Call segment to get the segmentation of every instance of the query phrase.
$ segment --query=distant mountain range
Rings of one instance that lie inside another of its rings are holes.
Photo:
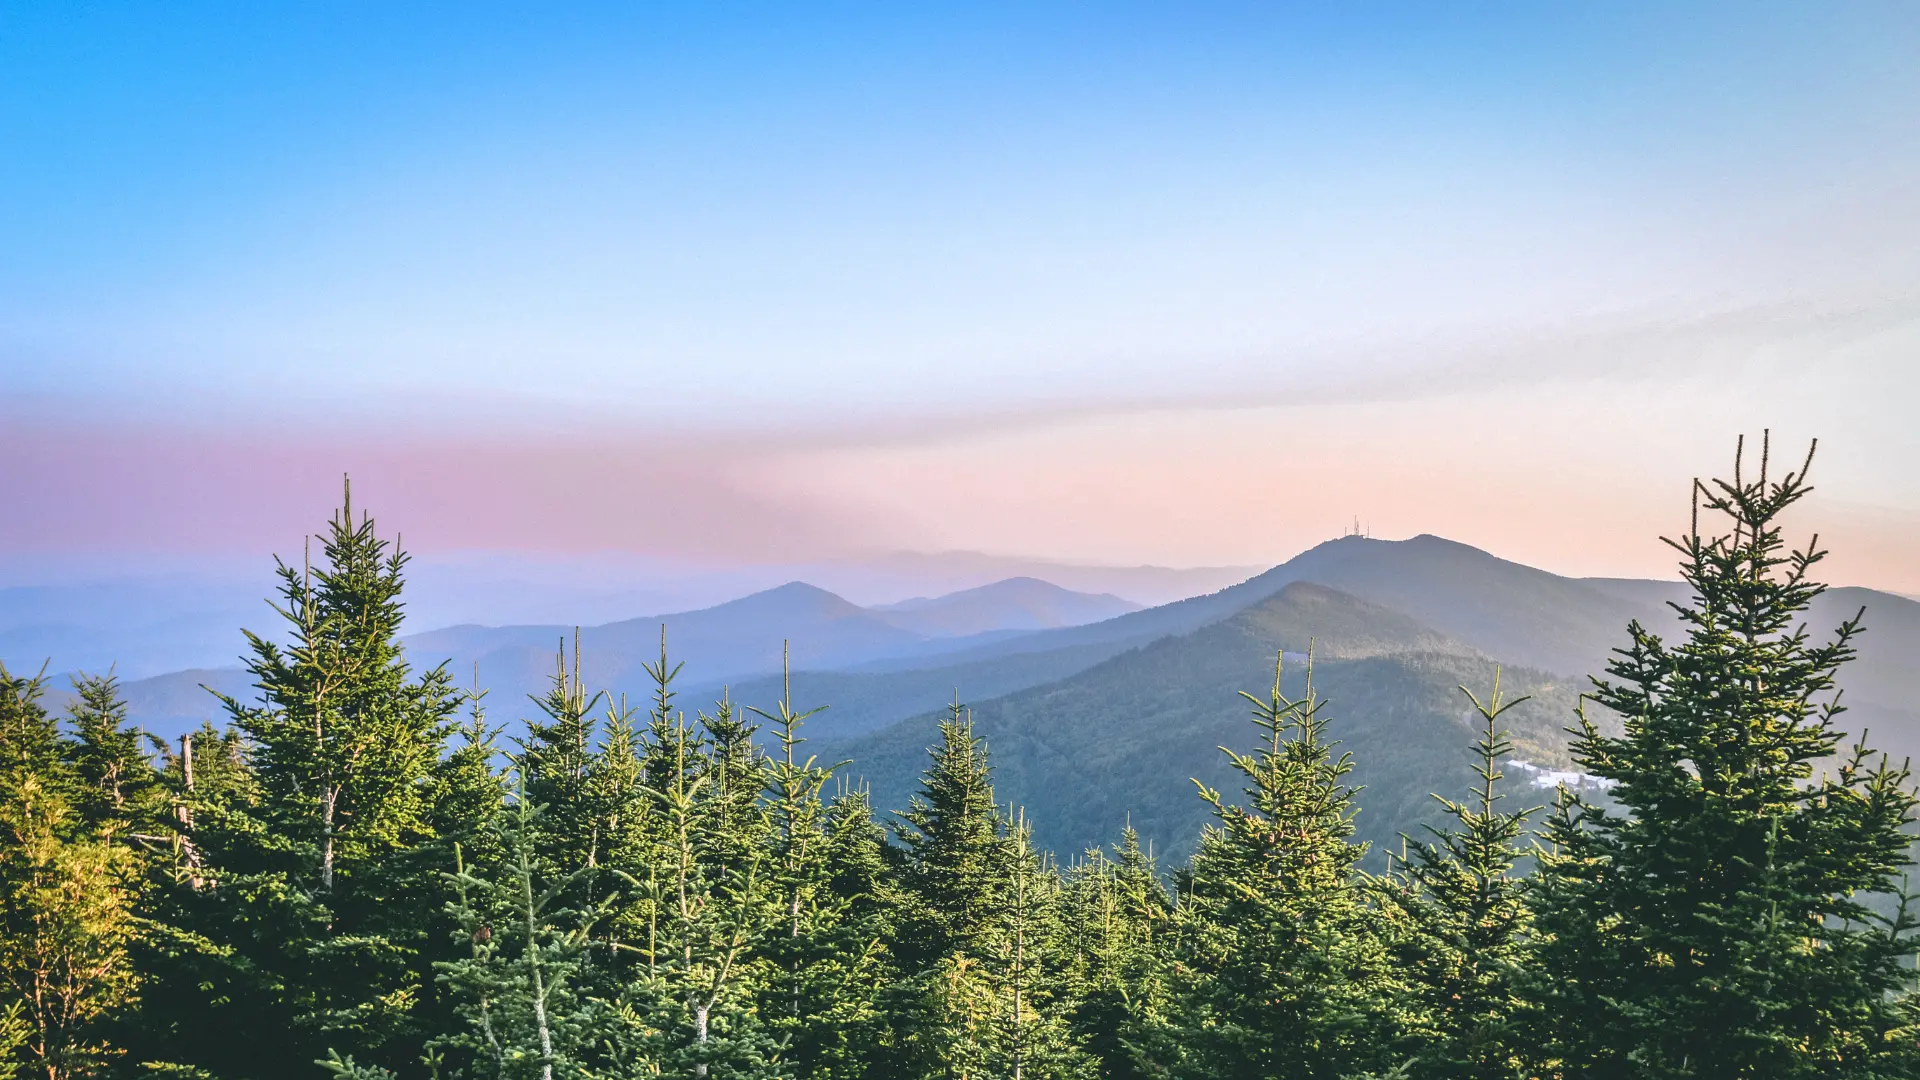
[[[1217,589],[1250,576],[1258,567],[1184,568],[1082,565],[963,552],[877,554],[788,564],[725,566],[615,552],[565,556],[459,552],[415,559],[408,565],[408,625],[422,629],[466,624],[592,626],[631,618],[637,612],[685,612],[703,609],[792,581],[805,581],[859,605],[876,608],[980,589],[1010,579],[1038,579],[1078,593],[1108,594],[1134,606],[1155,605]],[[279,627],[266,602],[276,589],[271,560],[122,563],[103,571],[97,561],[75,558],[42,566],[0,560],[0,576],[33,584],[0,585],[0,658],[13,668],[100,671],[114,665],[122,678],[135,679],[191,668],[219,668],[234,665],[242,645],[237,626],[270,633]],[[1044,616],[1008,627],[985,625],[976,630],[1056,626]],[[1105,617],[1117,611],[1095,605],[1092,617]]]
[[[581,629],[579,639],[583,676],[594,686],[643,695],[649,681],[642,664],[660,658],[663,631],[673,662],[685,664],[683,685],[708,685],[780,671],[786,652],[796,670],[836,670],[880,659],[927,661],[929,657],[1035,631],[1108,618],[1140,608],[1115,596],[1078,593],[1032,578],[1016,578],[936,598],[918,598],[878,608],[864,608],[810,584],[794,582],[700,611],[637,618]],[[405,638],[409,657],[422,666],[446,661],[462,676],[477,664],[480,684],[511,697],[543,691],[561,647],[572,648],[572,629],[553,625],[509,627],[459,626]]]
[[[1434,536],[1402,541],[1343,537],[1224,589],[1152,607],[1022,576],[935,597],[861,606],[814,585],[794,582],[700,610],[606,623],[579,631],[584,673],[589,685],[638,698],[647,689],[641,663],[658,657],[663,624],[674,661],[685,661],[678,700],[691,712],[725,692],[740,702],[769,708],[781,694],[781,642],[791,641],[795,705],[829,705],[803,732],[826,760],[851,760],[842,775],[872,788],[879,807],[900,808],[911,794],[945,702],[968,701],[996,762],[999,798],[1029,807],[1041,841],[1060,852],[1109,839],[1128,818],[1165,851],[1189,843],[1206,814],[1188,778],[1233,790],[1218,745],[1246,747],[1253,732],[1238,690],[1265,692],[1276,653],[1289,653],[1288,691],[1297,693],[1309,646],[1337,739],[1354,754],[1364,836],[1390,846],[1398,833],[1432,817],[1430,793],[1462,790],[1473,731],[1461,683],[1484,694],[1500,664],[1507,695],[1533,698],[1509,715],[1520,756],[1536,770],[1567,768],[1565,728],[1575,700],[1636,620],[1659,633],[1678,629],[1671,603],[1688,598],[1681,582],[1564,578]],[[1838,587],[1816,602],[1810,627],[1822,633],[1864,607],[1868,630],[1844,679],[1850,731],[1871,728],[1873,744],[1903,757],[1920,750],[1920,602],[1874,590]],[[476,667],[496,719],[525,718],[573,630],[549,625],[454,626],[405,639],[415,663],[450,662],[464,685]],[[198,669],[127,683],[133,714],[156,731],[172,731],[215,712],[201,682],[245,698],[250,692],[243,671]],[[1512,792],[1536,803],[1548,797],[1517,767]]]
[[[1082,594],[1024,576],[933,598],[914,598],[875,608],[861,607],[809,584],[794,582],[706,609],[629,619],[579,630],[584,675],[593,686],[642,696],[651,685],[642,665],[659,657],[664,628],[674,664],[685,663],[680,685],[702,691],[780,671],[789,642],[793,666],[803,670],[833,670],[883,658],[930,657],[1005,637],[1103,619],[1138,609],[1140,605],[1109,594]],[[528,697],[545,691],[562,650],[573,649],[575,628],[559,625],[505,626],[460,625],[409,636],[403,642],[417,668],[446,662],[462,687],[476,682],[489,691],[489,705],[510,716],[525,713]],[[221,714],[210,689],[248,701],[254,696],[249,676],[237,668],[189,668],[123,683],[132,717],[150,730],[170,736]],[[226,634],[237,643],[238,629],[229,625]]]

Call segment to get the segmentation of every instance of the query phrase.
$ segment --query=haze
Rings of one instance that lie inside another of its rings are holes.
[[[0,490],[0,584],[116,572],[132,565],[290,554],[336,503],[340,476],[416,551],[567,560],[599,553],[731,565],[953,549],[1103,565],[1268,566],[1359,522],[1376,537],[1436,533],[1562,573],[1667,576],[1691,477],[1725,467],[1736,433],[1823,442],[1806,520],[1834,550],[1831,579],[1920,593],[1920,363],[1920,8],[1904,5],[1059,6],[533,8],[391,4],[245,7],[9,5],[0,22]]]

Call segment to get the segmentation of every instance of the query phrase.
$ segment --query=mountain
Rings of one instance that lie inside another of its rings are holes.
[[[1651,616],[1660,606],[1497,557],[1468,545],[1425,534],[1401,542],[1349,536],[1321,544],[1268,571],[1217,592],[1143,610],[1088,626],[1039,632],[1010,641],[987,643],[955,657],[970,661],[1077,645],[1105,644],[1117,652],[1169,635],[1187,633],[1231,615],[1297,581],[1314,581],[1406,613],[1487,652],[1546,670],[1575,673],[1597,670],[1631,618]],[[885,659],[864,666],[866,670],[901,669],[905,662]]]
[[[1107,659],[1111,652],[1103,646],[1067,646],[1059,649],[922,669],[888,672],[794,671],[788,679],[774,674],[734,682],[729,686],[712,683],[680,687],[682,704],[689,709],[706,706],[726,691],[737,702],[770,710],[789,687],[796,710],[827,706],[807,722],[805,737],[818,744],[847,739],[941,708],[963,690],[970,700],[982,700],[1069,677]],[[837,757],[838,746],[821,752]]]
[[[1611,650],[1625,644],[1630,620],[1671,636],[1680,626],[1668,602],[1689,595],[1681,582],[1564,578],[1433,536],[1396,542],[1350,538],[1324,544],[1237,587],[1088,627],[1038,633],[957,653],[938,674],[866,669],[834,686],[856,711],[876,703],[928,705],[957,684],[994,752],[1001,799],[1026,804],[1044,842],[1061,852],[1111,836],[1123,815],[1164,844],[1185,844],[1206,817],[1185,777],[1234,790],[1216,746],[1246,747],[1251,731],[1236,691],[1268,686],[1274,650],[1300,651],[1317,638],[1317,685],[1333,699],[1334,733],[1355,756],[1355,782],[1363,784],[1361,834],[1384,843],[1432,814],[1427,792],[1460,790],[1472,733],[1457,683],[1484,692],[1497,660],[1506,665],[1508,696],[1535,696],[1509,716],[1522,758],[1539,767],[1566,767],[1564,731],[1588,673],[1601,671]],[[1841,728],[1898,758],[1920,755],[1920,603],[1872,589],[1834,588],[1809,611],[1809,630],[1819,636],[1863,609],[1866,630],[1856,641],[1859,658],[1841,672],[1847,706]],[[911,794],[939,713],[932,710],[889,726],[873,715],[843,715],[814,733],[874,788],[876,806],[898,806]],[[1086,669],[1042,684],[1042,676],[1083,661]],[[1036,681],[1017,690],[1002,690],[1024,673]],[[973,691],[959,675],[981,680]]]
[[[208,721],[224,727],[229,716],[212,689],[249,704],[257,700],[252,675],[240,668],[188,669],[145,678],[121,681],[119,687],[131,724],[170,741]],[[62,713],[73,700],[71,671],[50,676],[42,702],[52,711]]]
[[[1475,736],[1470,704],[1456,686],[1464,684],[1485,696],[1497,663],[1478,649],[1407,616],[1325,586],[1297,581],[1219,622],[1128,650],[1063,679],[972,704],[977,733],[989,744],[999,799],[1026,806],[1041,844],[1062,853],[1111,840],[1128,819],[1165,854],[1182,854],[1209,816],[1189,777],[1233,793],[1239,788],[1218,746],[1248,749],[1257,735],[1239,690],[1263,695],[1272,684],[1276,653],[1288,653],[1286,692],[1300,694],[1306,666],[1299,654],[1314,648],[1314,686],[1328,701],[1332,737],[1355,756],[1354,782],[1364,785],[1360,835],[1382,843],[1434,816],[1430,792],[1462,791],[1470,778],[1467,752]],[[876,806],[902,808],[915,789],[940,714],[932,712],[831,746],[830,757],[852,759],[846,774],[871,786]],[[1535,670],[1508,667],[1502,680],[1508,697],[1533,696],[1504,718],[1523,759],[1542,766],[1566,766],[1564,734],[1580,681]]]
[[[1164,639],[1187,637],[1255,610],[1294,583],[1314,582],[1413,622],[1449,645],[1385,650],[1365,658],[1346,655],[1357,629],[1324,634],[1320,654],[1329,666],[1402,653],[1473,654],[1548,673],[1567,686],[1601,667],[1634,618],[1663,634],[1678,628],[1667,602],[1687,595],[1680,582],[1566,578],[1440,538],[1422,535],[1402,542],[1347,538],[1320,545],[1279,566],[1218,592],[1075,626],[1044,628],[1045,623],[1093,616],[1129,602],[1015,578],[941,597],[862,608],[831,592],[797,582],[710,608],[606,624],[581,631],[582,656],[589,685],[632,694],[647,687],[639,663],[658,656],[660,626],[667,623],[672,657],[688,664],[677,685],[689,710],[718,697],[727,684],[736,700],[766,707],[778,699],[781,641],[792,641],[796,706],[830,705],[807,729],[822,754],[838,759],[863,751],[856,745],[905,720],[919,724],[957,693],[986,711],[993,701],[1076,678],[1117,657],[1144,655]],[[1810,625],[1821,633],[1864,606],[1867,630],[1858,640],[1860,659],[1844,673],[1849,730],[1871,729],[1873,743],[1901,757],[1920,753],[1920,603],[1871,589],[1835,588],[1817,601]],[[412,636],[406,642],[415,664],[450,660],[458,683],[468,684],[476,667],[496,717],[510,721],[531,709],[524,695],[543,691],[563,640],[571,649],[572,629],[561,625],[486,627],[465,625]],[[246,685],[243,673],[194,670],[128,684],[135,720],[167,733],[220,714],[216,703],[196,688],[207,677]],[[12,616],[18,624],[59,612],[43,604]],[[1259,672],[1239,689],[1266,684]]]
[[[783,568],[789,578],[809,581],[863,605],[890,603],[901,597],[920,595],[938,596],[1020,577],[1039,579],[1076,592],[1113,595],[1150,607],[1209,592],[1243,580],[1260,570],[1258,566],[1173,568],[1147,565],[1106,566],[998,556],[962,551],[930,553],[896,552],[799,564]]]
[[[712,680],[777,671],[781,668],[783,644],[790,641],[794,666],[827,669],[877,656],[906,654],[925,644],[928,636],[896,625],[827,591],[796,581],[703,610],[625,620],[581,629],[579,639],[583,675],[594,686],[637,690],[646,680],[641,664],[659,659],[663,626],[674,662],[685,664],[688,679]],[[422,665],[448,660],[458,672],[478,663],[482,685],[533,691],[554,669],[557,651],[572,648],[573,630],[558,626],[479,627],[458,626],[411,636],[404,640],[410,659]]]
[[[631,619],[580,630],[582,670],[590,685],[639,696],[650,684],[641,664],[658,659],[663,625],[672,662],[686,664],[679,685],[698,701],[724,684],[780,672],[786,647],[795,671],[828,672],[878,658],[902,659],[916,669],[935,667],[940,654],[1023,634],[1032,629],[1106,617],[1138,607],[1115,596],[1078,593],[1032,578],[1016,578],[937,598],[908,600],[876,609],[863,608],[825,590],[798,581],[699,611]],[[446,661],[466,679],[477,666],[479,684],[492,690],[497,707],[503,700],[516,708],[524,695],[543,691],[561,647],[572,649],[572,630],[559,626],[480,627],[468,625],[427,632],[404,639],[411,659],[423,665]],[[1043,670],[1047,678],[1066,673],[1048,665],[1012,664],[1013,670]]]
[[[38,670],[44,662],[53,670],[117,671],[122,677],[139,678],[170,671],[232,662],[244,644],[236,628],[249,622],[260,626],[275,617],[261,601],[261,589],[224,582],[170,578],[153,580],[53,586],[0,587],[0,659],[17,671]]]
[[[1016,577],[935,598],[918,597],[872,608],[891,624],[932,637],[969,635],[1004,630],[1040,630],[1096,623],[1139,609],[1143,606],[1108,593],[1092,594],[1076,592],[1033,577]]]
[[[1133,604],[1160,604],[1243,580],[1258,568],[1082,565],[963,552],[876,554],[787,564],[719,564],[708,560],[613,552],[565,555],[470,551],[426,554],[409,563],[407,601],[411,626],[436,627],[464,624],[547,626],[599,625],[646,611],[682,612],[702,609],[791,581],[807,581],[862,605],[884,604],[915,596],[936,597],[1020,577],[1044,580],[1070,591],[1118,596]],[[114,665],[124,678],[233,663],[242,648],[237,626],[270,633],[279,627],[264,601],[277,590],[270,559],[182,558],[116,559],[109,565],[85,553],[26,558],[0,553],[0,657],[10,668],[103,671]],[[1119,611],[1101,608],[1089,618],[1106,618]]]
[[[1670,632],[1678,624],[1666,601],[1686,597],[1681,582],[1565,578],[1441,538],[1424,536],[1398,542],[1353,538],[1328,542],[1240,585],[1215,593],[1081,627],[1033,633],[950,653],[934,664],[915,658],[876,661],[845,672],[795,672],[793,685],[798,705],[832,703],[814,724],[809,736],[830,743],[937,709],[957,693],[975,703],[1068,677],[1116,655],[1229,618],[1295,581],[1317,581],[1395,611],[1406,612],[1446,636],[1506,662],[1579,678],[1602,670],[1611,650],[1625,643],[1630,620]],[[1869,729],[1877,746],[1920,761],[1920,663],[1920,605],[1893,594],[1841,587],[1816,601],[1812,625],[1827,628],[1866,606],[1868,629],[1858,640],[1862,657],[1842,674],[1848,695],[1850,730]],[[778,680],[748,680],[734,685],[736,699],[768,706],[781,692]],[[836,758],[852,752],[835,745]]]

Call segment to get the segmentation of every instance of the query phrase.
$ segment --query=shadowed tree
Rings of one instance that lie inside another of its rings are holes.
[[[1583,769],[1607,781],[1617,810],[1568,794],[1552,818],[1535,894],[1541,941],[1536,991],[1544,1011],[1545,1067],[1565,1075],[1640,1077],[1823,1077],[1913,1075],[1915,1032],[1894,991],[1908,984],[1915,937],[1902,901],[1890,917],[1865,901],[1901,885],[1916,805],[1907,770],[1846,741],[1835,675],[1853,656],[1860,616],[1817,639],[1800,620],[1824,587],[1811,576],[1824,554],[1814,542],[1792,551],[1783,540],[1779,517],[1808,493],[1807,467],[1773,478],[1764,445],[1757,477],[1746,475],[1738,454],[1732,479],[1697,485],[1694,525],[1674,546],[1694,598],[1675,607],[1684,631],[1673,643],[1635,623],[1591,698],[1622,724],[1613,736],[1583,715],[1573,753]],[[1721,518],[1725,531],[1709,536],[1700,528],[1701,511]]]

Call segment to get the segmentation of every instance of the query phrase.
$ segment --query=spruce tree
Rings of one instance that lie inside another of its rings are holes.
[[[1395,925],[1391,953],[1406,992],[1401,1022],[1413,1076],[1438,1080],[1508,1080],[1525,1068],[1524,1001],[1518,990],[1529,958],[1531,916],[1521,876],[1515,872],[1534,807],[1503,811],[1499,762],[1513,750],[1498,722],[1501,714],[1527,699],[1502,700],[1498,670],[1486,703],[1461,686],[1483,723],[1473,768],[1476,781],[1471,801],[1458,801],[1435,795],[1450,823],[1430,831],[1432,839],[1407,838],[1408,851],[1396,872],[1380,883],[1380,897]]]
[[[1175,1074],[1199,1078],[1341,1077],[1382,1063],[1381,1019],[1390,985],[1380,935],[1361,888],[1359,864],[1366,847],[1352,841],[1355,791],[1343,781],[1353,766],[1348,756],[1333,757],[1309,660],[1304,695],[1296,700],[1283,695],[1278,662],[1272,692],[1266,700],[1247,695],[1264,742],[1253,754],[1223,751],[1246,782],[1244,803],[1230,802],[1215,790],[1198,784],[1216,819],[1205,829],[1194,857],[1179,878],[1181,935],[1178,959],[1180,1011],[1171,1040],[1160,1043]]]
[[[1067,873],[1065,903],[1071,976],[1076,985],[1072,1032],[1100,1062],[1100,1075],[1118,1080],[1155,1075],[1146,1046],[1168,1018],[1168,958],[1171,900],[1148,853],[1141,848],[1137,832],[1128,824],[1111,855],[1099,848],[1090,849]]]
[[[678,667],[668,667],[664,648],[659,666],[648,665],[655,678],[655,703],[642,756],[653,807],[649,818],[653,844],[645,882],[653,910],[646,949],[650,1000],[669,1003],[648,1017],[645,1002],[634,1005],[634,1014],[663,1032],[665,1066],[699,1078],[782,1076],[777,1043],[752,1007],[767,972],[758,946],[779,922],[781,904],[772,879],[767,841],[772,828],[759,799],[762,775],[754,731],[725,697],[691,723],[672,706],[671,680]]]
[[[249,632],[250,666],[263,703],[257,706],[224,699],[243,735],[252,803],[227,805],[215,820],[194,820],[191,841],[203,864],[166,900],[175,934],[168,964],[194,972],[176,985],[180,996],[157,1058],[239,1076],[306,1072],[329,1048],[391,1068],[417,1060],[432,1012],[432,961],[442,954],[443,869],[433,828],[446,739],[460,701],[443,667],[415,674],[399,645],[406,554],[377,535],[372,517],[354,514],[350,490],[322,540],[319,562],[293,567],[276,560],[286,641]]]
[[[1079,1076],[1091,1070],[1091,1059],[1075,1045],[1064,1019],[1071,1006],[1063,992],[1057,879],[1032,848],[1024,821],[1010,821],[994,803],[988,758],[964,707],[956,700],[940,729],[941,739],[910,808],[900,814],[904,861],[901,904],[894,921],[894,948],[908,974],[895,1003],[906,1075],[949,1077],[957,1080],[1016,1075],[1026,1078]]]
[[[105,1037],[131,1006],[140,987],[127,949],[135,931],[130,888],[134,874],[130,851],[114,842],[115,825],[89,820],[75,805],[94,791],[64,759],[57,724],[40,703],[44,679],[15,677],[0,665],[0,1044],[9,1050],[6,1066],[53,1080],[70,1080],[99,1075],[125,1052]]]
[[[469,955],[436,964],[464,1027],[433,1042],[431,1051],[453,1055],[465,1076],[490,1080],[566,1080],[589,1077],[618,1020],[602,1005],[582,996],[593,927],[605,911],[571,904],[568,899],[592,888],[593,867],[583,864],[555,873],[551,856],[540,849],[551,833],[541,820],[545,809],[531,801],[524,776],[516,771],[515,791],[492,825],[499,863],[491,873],[478,874],[462,863],[450,877],[456,898],[450,906],[456,941]]]
[[[994,800],[987,754],[964,707],[956,700],[939,729],[941,743],[929,751],[931,761],[909,808],[899,813],[898,834],[905,853],[905,885],[911,892],[910,909],[902,913],[899,944],[902,960],[920,968],[957,953],[985,954],[1004,908],[1003,821]]]
[[[783,1043],[783,1057],[797,1078],[824,1080],[864,1076],[878,1040],[880,990],[889,973],[883,958],[884,927],[872,917],[880,840],[862,801],[831,808],[822,795],[835,769],[801,753],[800,728],[818,709],[794,711],[790,678],[783,679],[783,695],[773,710],[751,709],[773,727],[777,750],[765,759],[765,804],[773,825],[768,839],[770,882],[781,909],[778,922],[765,937],[763,951],[770,969],[757,1007],[771,1034]]]
[[[1034,849],[1025,813],[1011,810],[1003,850],[1005,909],[996,954],[988,964],[1002,1008],[992,1073],[1017,1078],[1093,1077],[1099,1062],[1083,1047],[1069,1021],[1077,1006],[1060,878],[1050,860]]]
[[[249,665],[267,705],[259,709],[227,701],[238,726],[249,736],[272,828],[297,843],[298,866],[322,897],[333,892],[340,873],[428,837],[430,775],[439,759],[460,699],[442,666],[414,678],[399,641],[406,553],[377,536],[374,519],[365,513],[355,520],[349,486],[322,542],[322,565],[294,568],[276,559],[282,603],[275,608],[286,623],[291,645],[246,631],[252,654]]]
[[[72,732],[65,749],[77,786],[74,808],[89,825],[123,835],[136,827],[151,833],[153,818],[165,802],[160,782],[146,751],[141,733],[127,724],[127,707],[120,697],[117,681],[111,673],[104,676],[76,676],[73,680],[75,699],[68,709],[68,719]]]
[[[530,799],[542,808],[539,824],[543,834],[535,849],[551,868],[589,867],[598,864],[603,808],[595,797],[593,778],[599,724],[593,713],[604,695],[589,695],[580,678],[578,632],[576,628],[572,668],[568,667],[564,646],[559,652],[547,694],[533,700],[542,715],[527,722],[528,735],[520,740],[521,753],[517,756]]]
[[[1773,478],[1764,444],[1757,476],[1748,476],[1738,454],[1732,479],[1696,485],[1694,526],[1674,546],[1693,598],[1675,606],[1684,635],[1672,643],[1636,622],[1590,697],[1620,725],[1616,735],[1583,712],[1574,753],[1581,768],[1607,782],[1613,807],[1568,794],[1552,818],[1535,894],[1540,941],[1538,989],[1549,1069],[1563,1075],[1641,1077],[1826,1077],[1913,1075],[1915,1035],[1896,993],[1908,985],[1915,928],[1901,901],[1889,917],[1868,901],[1901,885],[1916,806],[1907,771],[1856,743],[1847,750],[1835,675],[1853,657],[1859,614],[1819,639],[1806,630],[1802,615],[1824,588],[1812,575],[1824,555],[1816,540],[1792,551],[1783,539],[1780,516],[1809,492],[1807,467]],[[1705,534],[1700,512],[1720,517],[1724,532]]]

